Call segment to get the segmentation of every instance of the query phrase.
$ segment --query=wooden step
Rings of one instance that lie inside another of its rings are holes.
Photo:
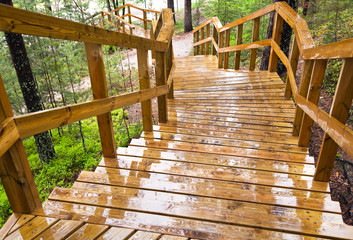
[[[50,201],[59,201],[77,204],[78,203],[102,208],[109,209],[110,214],[105,211],[106,216],[112,214],[113,210],[137,211],[156,215],[169,216],[186,219],[190,219],[207,222],[217,222],[225,224],[238,225],[261,228],[272,230],[283,230],[283,222],[286,222],[286,231],[301,234],[307,234],[316,236],[327,237],[339,236],[340,237],[351,236],[353,232],[352,228],[342,223],[342,218],[340,214],[328,213],[311,210],[296,209],[259,204],[235,201],[202,197],[189,196],[178,194],[152,191],[146,190],[117,187],[108,192],[74,189],[67,189],[55,188],[49,197]],[[99,216],[99,211],[95,211],[96,216]],[[146,217],[144,221],[148,221],[148,217]],[[63,207],[58,209],[65,209],[64,205]],[[326,220],[324,223],[322,219]]]

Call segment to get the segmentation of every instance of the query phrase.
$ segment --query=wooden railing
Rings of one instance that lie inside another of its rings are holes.
[[[328,181],[339,146],[353,158],[353,132],[345,124],[347,120],[353,96],[353,39],[346,40],[319,47],[315,47],[306,23],[286,2],[277,2],[265,8],[226,25],[222,26],[217,17],[212,17],[194,30],[194,54],[209,54],[218,55],[218,67],[228,69],[229,63],[229,52],[235,52],[235,71],[240,69],[240,54],[242,50],[250,49],[250,71],[255,71],[256,52],[258,47],[270,46],[271,48],[268,71],[275,72],[277,68],[278,57],[287,68],[287,78],[284,96],[288,98],[292,97],[297,106],[293,126],[293,136],[299,136],[298,145],[308,148],[313,122],[316,122],[325,132],[315,173],[314,179],[318,181]],[[343,59],[344,63],[342,67],[330,114],[318,107],[319,96],[328,59]],[[284,20],[293,28],[295,36],[289,60],[280,48],[281,34]],[[275,14],[272,38],[258,41],[260,18],[271,12]],[[253,21],[252,43],[242,44],[243,24],[249,21]],[[298,90],[296,85],[295,78],[299,57],[305,61]],[[230,47],[230,31],[237,26],[237,45]],[[209,50],[212,43],[212,52]],[[212,36],[210,31],[212,25]]]
[[[109,12],[105,11],[101,11],[99,16],[93,19],[93,24],[96,26],[103,27],[107,24],[116,28],[117,30],[126,33],[126,26],[128,26],[130,34],[133,34],[135,27],[132,23],[132,17],[143,22],[144,30],[148,30],[148,23],[158,19],[160,12],[155,10],[145,9],[141,8],[129,3],[126,4],[116,9]],[[131,13],[131,8],[141,11],[143,17],[142,18]],[[148,13],[152,13],[154,15],[154,19],[148,19]],[[126,14],[120,14],[124,9],[128,10]],[[125,20],[126,16],[128,19],[128,21]]]
[[[116,147],[112,124],[111,111],[136,103],[141,102],[142,110],[143,130],[152,132],[152,115],[151,98],[158,97],[158,113],[160,122],[167,122],[167,95],[173,97],[173,68],[172,41],[171,41],[174,30],[174,24],[171,9],[164,9],[160,14],[160,27],[152,32],[156,40],[144,38],[66,20],[41,14],[14,8],[7,5],[0,4],[0,31],[83,42],[84,41],[94,101],[81,103],[18,116],[14,116],[4,85],[0,76],[0,171],[1,179],[13,211],[19,213],[31,213],[34,209],[42,207],[30,169],[21,139],[39,133],[88,118],[97,116],[98,123],[104,157],[116,157]],[[103,59],[102,44],[137,49],[139,79],[140,85],[140,91],[117,96],[108,96],[107,86]],[[148,67],[148,49],[156,54],[156,87],[151,88]]]

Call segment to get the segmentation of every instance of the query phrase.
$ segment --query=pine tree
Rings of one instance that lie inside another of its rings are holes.
[[[193,30],[192,21],[192,17],[191,4],[191,0],[185,0],[184,13],[184,33],[189,32]]]
[[[175,15],[174,0],[168,0],[168,8],[171,8],[173,13],[174,24],[176,22]]]

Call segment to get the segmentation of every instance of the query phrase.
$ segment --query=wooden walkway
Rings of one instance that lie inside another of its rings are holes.
[[[9,232],[7,239],[20,239],[20,234],[28,239],[73,239],[271,239],[311,239],[324,238],[353,239],[353,227],[343,224],[339,204],[331,200],[328,183],[313,182],[314,159],[308,155],[307,149],[296,146],[297,138],[291,135],[295,107],[292,101],[283,99],[284,84],[275,73],[261,72],[237,72],[217,69],[217,58],[213,56],[196,56],[176,59],[177,70],[174,78],[175,99],[169,101],[169,123],[156,125],[153,132],[144,132],[140,139],[134,139],[128,148],[118,148],[118,159],[103,159],[94,172],[82,172],[72,189],[55,188],[41,210],[36,211],[34,215],[13,216],[7,224]]]

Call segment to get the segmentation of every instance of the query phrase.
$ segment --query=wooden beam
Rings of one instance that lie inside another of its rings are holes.
[[[147,13],[144,9],[143,11],[143,16],[144,30],[147,30]]]
[[[91,83],[93,94],[93,99],[100,99],[108,97],[108,92],[105,73],[102,48],[100,44],[85,43],[85,47]],[[97,118],[102,147],[103,155],[105,157],[116,157],[116,147],[114,134],[113,129],[113,125],[111,115],[111,113],[104,113],[106,114],[98,115]]]
[[[20,135],[18,131],[17,127],[13,118],[11,117],[10,117],[6,119],[1,123],[0,124],[0,157],[4,154],[20,139]]]
[[[206,38],[210,38],[210,25],[209,23],[206,27]],[[208,42],[204,44],[206,44],[206,54],[204,55],[209,55],[210,53],[210,43]]]
[[[215,25],[213,25],[213,28],[212,33],[213,39],[215,43],[212,44],[212,55],[216,55],[217,54],[217,50],[215,46],[216,45],[218,45],[218,34],[217,29]]]
[[[167,60],[166,53],[162,52],[156,52],[156,65],[155,69],[156,79],[156,86],[159,86],[166,85],[167,81]],[[167,123],[168,121],[168,117],[167,98],[167,94],[163,95],[158,97],[158,110],[159,122],[162,123]]]
[[[256,18],[255,18],[253,23],[252,38],[252,42],[256,42],[258,40],[259,36],[260,21],[260,17]],[[250,50],[250,64],[249,69],[250,71],[254,71],[255,69],[256,59],[256,55],[257,49],[255,48]]]
[[[193,44],[193,47],[199,46],[208,42],[212,41],[212,37],[207,37],[209,38],[206,38],[197,42]]]
[[[292,68],[293,72],[293,75],[296,76],[297,67],[299,58],[299,54],[300,54],[296,38],[294,38],[294,40],[291,53],[290,60],[290,64]],[[284,95],[284,97],[288,99],[291,97],[292,93],[289,79],[287,76],[285,92]]]
[[[195,57],[197,55],[199,55],[199,44],[195,45],[196,43],[200,42],[199,41],[199,33],[198,31],[194,33],[194,40],[195,44],[194,43],[195,47],[194,45],[194,53]]]
[[[319,97],[326,68],[327,62],[327,60],[315,60],[311,77],[309,91],[306,99],[316,105],[318,104]],[[299,135],[298,146],[304,147],[308,147],[310,139],[311,132],[311,128],[313,124],[313,119],[309,116],[306,114],[304,114]]]
[[[128,15],[129,23],[131,24],[132,23],[131,14],[131,9],[129,4],[128,6]]]
[[[229,47],[230,41],[230,29],[226,31],[225,36],[225,43],[224,47]],[[226,52],[224,55],[224,69],[228,69],[229,63],[229,52]]]
[[[148,70],[148,52],[147,50],[143,50],[137,49],[138,69],[139,74],[139,78],[140,90],[149,89],[150,89],[150,80]],[[145,131],[153,131],[152,110],[151,99],[141,102],[142,113],[143,129]]]
[[[282,29],[283,27],[283,18],[276,12],[274,21],[274,25],[272,39],[279,45],[280,45]],[[277,69],[278,57],[273,48],[271,48],[270,55],[268,71],[271,72],[276,72]]]
[[[173,65],[174,55],[172,41],[171,39],[171,42],[169,46],[169,49],[166,54],[167,62],[166,69],[167,79],[169,79],[169,77],[172,73],[173,75],[172,69]],[[167,82],[169,89],[168,96],[167,94],[168,99],[174,99],[174,87],[173,78],[171,78],[171,83]]]
[[[224,40],[224,32],[220,32],[219,35],[218,44],[220,49],[223,48]],[[218,68],[223,68],[223,53],[219,52],[218,53]]]
[[[352,103],[353,95],[353,58],[349,59],[345,59],[343,64],[335,94],[330,113],[330,116],[335,118],[342,123],[345,124],[349,116],[349,111]],[[325,133],[320,151],[315,173],[314,180],[319,181],[329,181],[331,173],[333,167],[339,145],[326,133]]]
[[[107,98],[105,98],[88,102],[70,105],[65,107],[61,107],[14,117],[18,130],[20,134],[20,138],[28,137],[39,133],[45,131],[69,124],[85,119],[110,112],[117,109],[124,107],[156,97],[164,95],[168,93],[168,85],[163,85],[149,89]]]
[[[31,213],[36,209],[41,207],[41,203],[28,161],[26,155],[22,142],[16,135],[17,129],[12,120],[13,114],[11,107],[5,88],[5,87],[0,75],[0,122],[3,122],[7,118],[13,131],[9,132],[6,126],[1,126],[0,134],[6,138],[9,134],[15,143],[11,142],[6,144],[1,143],[0,148],[4,150],[0,158],[0,172],[1,180],[13,212],[22,213]],[[4,149],[8,150],[6,153]]]
[[[311,77],[314,61],[310,60],[305,60],[303,65],[300,83],[299,86],[299,95],[306,97],[308,92]],[[295,117],[293,123],[293,130],[292,132],[293,136],[298,136],[300,131],[303,116],[304,112],[303,111],[300,107],[296,106]]]
[[[242,45],[243,26],[243,24],[239,24],[241,25],[238,25],[237,34],[237,45]],[[235,52],[235,65],[234,69],[237,70],[241,69],[240,68],[240,62],[241,52],[240,50]]]
[[[92,26],[42,14],[35,12],[28,11],[16,8],[6,5],[0,4],[0,29],[1,31],[46,37],[83,42],[118,46],[122,47],[137,48],[148,50],[166,51],[168,45],[167,43],[131,35],[129,35]]]
[[[200,39],[201,41],[205,39],[205,37],[204,28],[201,28],[200,33]],[[200,55],[204,55],[205,44],[203,42],[200,46]]]
[[[353,38],[345,40],[338,42],[332,43],[325,45],[317,47],[306,49],[303,52],[302,58],[305,59],[327,59],[348,58],[353,58]]]

